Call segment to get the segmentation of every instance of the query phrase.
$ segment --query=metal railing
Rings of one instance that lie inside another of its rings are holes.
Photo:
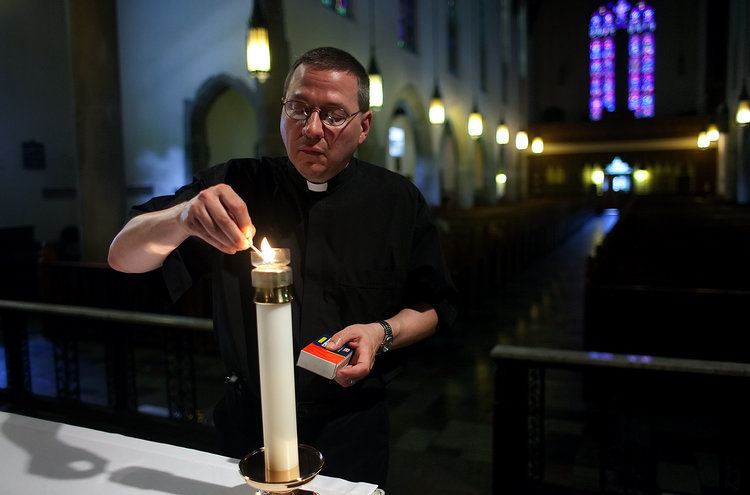
[[[166,425],[190,429],[200,429],[206,426],[196,406],[195,342],[204,345],[213,343],[211,319],[87,307],[8,300],[0,300],[0,332],[6,353],[7,388],[0,390],[0,398],[19,410],[48,413],[81,420],[139,428],[143,431],[157,432]],[[162,355],[166,373],[166,405],[164,418],[139,412],[134,351],[136,347],[154,349]],[[81,401],[81,366],[78,344],[91,341],[103,348],[106,394],[104,405]],[[29,353],[29,334],[32,326],[50,341],[53,350],[55,392],[51,398],[32,391],[32,357]]]
[[[550,443],[544,428],[550,418],[547,401],[550,388],[550,372],[572,372],[579,385],[586,412],[581,416],[598,443],[594,450],[598,457],[598,479],[593,487],[559,486],[551,490],[556,493],[659,493],[656,466],[660,439],[653,427],[636,449],[613,425],[617,422],[633,425],[635,417],[648,424],[669,421],[679,422],[706,414],[717,423],[715,436],[701,438],[702,448],[714,450],[719,460],[715,493],[745,493],[748,489],[749,463],[746,446],[748,439],[747,413],[750,409],[746,398],[750,364],[713,361],[513,346],[497,345],[490,351],[496,367],[493,407],[493,493],[548,493],[552,485],[545,479]],[[556,390],[558,402],[561,390]],[[579,399],[570,396],[571,403]]]

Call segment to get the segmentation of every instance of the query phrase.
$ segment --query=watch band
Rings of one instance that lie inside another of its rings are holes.
[[[384,320],[379,320],[378,323],[383,327],[384,333],[384,337],[376,354],[381,354],[386,352],[390,350],[392,346],[393,342],[393,333],[392,328],[390,324]]]

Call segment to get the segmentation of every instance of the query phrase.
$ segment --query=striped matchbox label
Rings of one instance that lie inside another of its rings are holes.
[[[346,365],[349,361],[353,352],[351,348],[346,345],[337,350],[329,350],[324,345],[331,337],[327,335],[323,335],[302,349],[296,365],[329,379],[333,379],[338,368]]]

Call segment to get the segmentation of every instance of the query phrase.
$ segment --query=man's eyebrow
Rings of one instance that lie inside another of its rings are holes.
[[[328,102],[320,106],[320,108],[327,109],[340,109],[347,113],[350,113],[346,109],[345,105],[341,103],[337,102]],[[292,100],[299,101],[306,104],[306,105],[313,106],[302,94],[295,94],[293,93],[290,98],[287,98],[287,100]]]

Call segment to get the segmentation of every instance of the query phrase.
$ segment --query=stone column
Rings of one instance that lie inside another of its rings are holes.
[[[70,25],[71,53],[76,122],[81,218],[82,254],[85,261],[105,261],[109,244],[124,222],[125,210],[125,196],[120,98],[116,8],[116,0],[76,0],[68,3]]]

